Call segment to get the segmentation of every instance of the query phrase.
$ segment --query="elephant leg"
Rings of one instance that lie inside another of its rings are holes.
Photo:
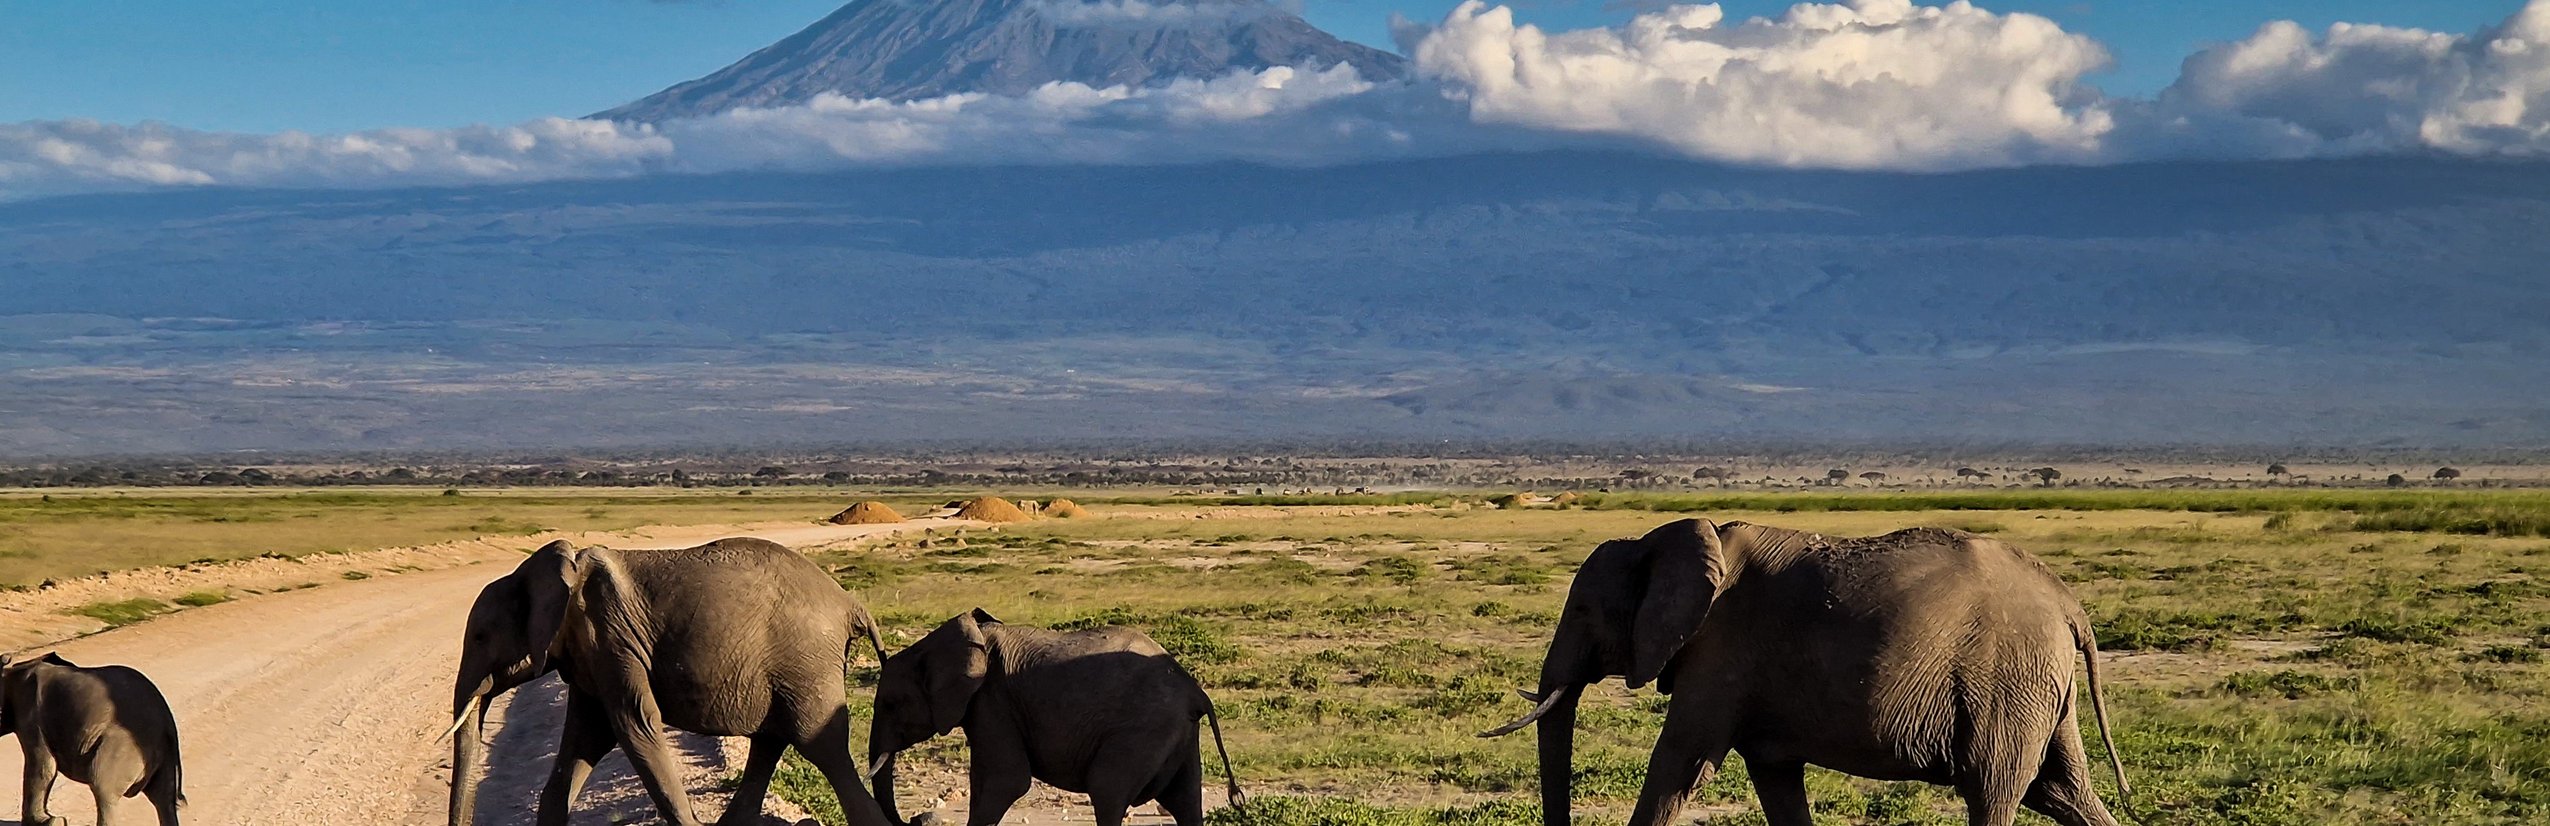
[[[97,782],[90,785],[96,808],[96,823],[100,826],[125,826],[123,818],[120,814],[124,800],[121,796],[121,790],[130,784],[112,784],[105,782]],[[104,781],[103,777],[95,779]]]
[[[1144,792],[1158,785],[1167,762],[1157,747],[1144,748],[1146,739],[1157,743],[1151,737],[1110,737],[1099,742],[1085,772],[1089,800],[1098,826],[1120,826],[1131,807],[1142,801]]]
[[[764,734],[751,737],[748,756],[734,792],[723,815],[719,821],[720,826],[752,826],[760,821],[764,801],[773,775],[785,751],[786,742],[778,737]]]
[[[880,805],[863,784],[857,762],[850,750],[851,735],[847,705],[836,705],[818,718],[801,721],[799,734],[794,744],[800,754],[823,774],[835,792],[841,809],[852,826],[890,826]],[[842,689],[836,682],[827,696],[842,697]]]
[[[2117,822],[2100,800],[2091,781],[2089,765],[2075,716],[2067,711],[2048,747],[2045,761],[2021,803],[2027,808],[2047,816],[2063,826],[2116,826]]]
[[[24,773],[23,778],[21,815],[23,823],[29,826],[60,826],[61,818],[49,815],[50,792],[58,773],[58,768],[50,751],[39,738],[21,734]]]
[[[976,747],[971,749],[969,771],[968,826],[996,826],[1015,802],[1029,791],[1032,784],[1032,774],[1022,749]],[[969,729],[969,740],[975,735]]]
[[[1203,796],[1202,790],[1203,772],[1198,754],[1192,749],[1182,750],[1183,763],[1169,768],[1170,778],[1157,796],[1160,805],[1178,826],[1202,826]]]
[[[2029,789],[2038,768],[2035,764],[2019,765],[2022,761],[2007,753],[1995,754],[1979,742],[1976,756],[1969,758],[1967,774],[1957,780],[1957,789],[1967,805],[1969,826],[2014,826],[2023,798]],[[1984,742],[2006,742],[2006,737],[1987,736],[1976,738]]]
[[[1690,794],[1714,776],[1729,750],[1733,727],[1730,719],[1735,703],[1689,693],[1669,707],[1665,723],[1653,752],[1639,799],[1627,826],[1666,826],[1676,821]]]
[[[1746,764],[1759,805],[1768,826],[1812,826],[1814,820],[1804,783],[1804,764],[1796,762],[1756,762],[1749,760]]]
[[[665,821],[676,826],[700,826],[681,776],[679,763],[664,729],[660,711],[641,674],[624,676],[627,698],[624,704],[610,710],[609,715],[620,745]]]
[[[181,795],[167,776],[164,774],[156,778],[145,788],[144,795],[152,805],[157,815],[160,826],[178,826]]]
[[[571,689],[568,694],[566,714],[556,761],[548,781],[542,792],[535,821],[542,826],[563,826],[568,822],[573,803],[596,766],[616,745],[609,716],[603,712],[600,702]]]

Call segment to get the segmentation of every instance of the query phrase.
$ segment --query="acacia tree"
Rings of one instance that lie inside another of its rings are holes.
[[[2035,476],[2041,480],[2041,484],[2049,487],[2062,477],[2062,473],[2057,469],[2052,467],[2041,467],[2029,471],[2029,475]]]
[[[2266,474],[2272,477],[2284,477],[2290,474],[2289,468],[2285,465],[2281,463],[2275,463],[2269,465],[2266,469]]]
[[[2447,466],[2438,468],[2432,475],[2433,480],[2450,481],[2462,477],[2462,470]]]

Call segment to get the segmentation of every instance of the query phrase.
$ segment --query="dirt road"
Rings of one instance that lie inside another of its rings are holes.
[[[512,568],[500,560],[261,596],[187,611],[54,646],[68,659],[83,664],[127,663],[148,673],[169,697],[183,730],[188,824],[328,824],[340,826],[443,823],[450,747],[434,739],[448,724],[449,687],[465,614],[481,587]],[[501,826],[531,823],[530,807],[547,772],[556,737],[559,688],[553,678],[513,692],[491,719],[490,777],[482,792],[479,823]],[[684,547],[723,536],[756,535],[807,551],[885,534],[961,524],[941,519],[896,524],[849,526],[810,525],[694,526],[573,537],[577,542],[623,548]],[[655,813],[616,752],[597,773],[574,820],[578,823],[651,822]],[[694,804],[712,819],[723,798],[701,793],[730,771],[725,748],[710,737],[680,742],[691,763]],[[78,826],[95,823],[87,787],[65,781],[56,785],[52,812]],[[21,772],[19,749],[0,746],[0,781],[14,781]],[[0,814],[17,821],[18,794],[0,792]]]

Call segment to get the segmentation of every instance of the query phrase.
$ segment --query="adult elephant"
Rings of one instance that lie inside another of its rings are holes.
[[[1661,826],[1673,822],[1688,795],[1713,775],[1730,750],[1743,756],[1770,826],[1808,826],[1812,821],[1802,773],[1808,763],[1874,779],[1924,781],[1957,789],[1975,826],[2010,826],[2022,805],[2068,826],[2114,825],[2092,786],[2074,709],[2073,656],[2086,655],[2090,703],[2107,738],[2094,637],[2076,598],[2042,563],[2004,543],[1955,531],[1919,528],[1871,538],[1840,539],[1745,524],[1683,519],[1636,539],[1605,542],[1588,557],[1574,580],[1543,664],[1532,712],[1483,736],[1500,736],[1537,721],[1544,826],[1568,826],[1570,816],[1574,711],[1585,685],[1618,675],[1633,689],[1652,682],[1672,698],[1629,826]],[[2108,739],[2110,762],[2123,793],[2123,770]]]
[[[558,758],[539,802],[538,824],[560,826],[593,767],[615,747],[622,748],[667,823],[698,826],[664,727],[704,734],[751,737],[748,760],[721,825],[757,824],[769,782],[785,748],[792,746],[825,774],[855,825],[887,826],[883,814],[861,783],[852,753],[843,679],[851,645],[862,639],[884,654],[870,613],[818,567],[784,545],[738,537],[684,550],[622,551],[551,542],[481,592],[469,617],[453,695],[455,738],[449,824],[464,826],[472,821],[485,711],[493,697],[555,669],[570,688]]]

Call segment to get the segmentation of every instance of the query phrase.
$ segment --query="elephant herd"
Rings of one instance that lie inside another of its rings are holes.
[[[549,543],[483,590],[471,610],[452,694],[450,824],[473,821],[487,707],[496,696],[553,671],[570,687],[557,757],[538,804],[537,823],[560,825],[597,761],[622,749],[666,823],[697,826],[666,730],[750,738],[749,756],[719,825],[754,824],[783,751],[793,747],[822,773],[856,826],[901,826],[893,794],[896,753],[963,727],[970,751],[969,826],[994,825],[1035,780],[1088,797],[1100,826],[1119,826],[1130,808],[1155,801],[1181,826],[1202,824],[1201,723],[1209,722],[1234,807],[1243,802],[1212,704],[1196,680],[1146,635],[1121,627],[1062,632],[1008,625],[979,609],[951,618],[902,651],[887,652],[871,613],[806,557],[768,540],[727,539],[680,551],[622,551]],[[1597,547],[1576,572],[1522,717],[1481,737],[1537,726],[1543,826],[1571,824],[1575,708],[1587,687],[1612,676],[1671,696],[1629,826],[1666,826],[1731,753],[1743,755],[1767,824],[1805,826],[1814,822],[1802,778],[1808,764],[1874,779],[1922,781],[1955,789],[1975,826],[2009,826],[2023,807],[2068,826],[2115,825],[2093,786],[2075,706],[2074,657],[2085,659],[2089,709],[2108,738],[2094,637],[2080,605],[2054,574],[2026,552],[1981,536],[1924,527],[1868,538],[1837,538],[1748,524],[1685,519]],[[84,669],[50,656],[18,663],[0,657],[0,733],[17,733],[27,756],[25,823],[53,826],[44,804],[55,772],[92,786],[104,824],[120,799],[146,795],[164,824],[176,824],[182,790],[175,725],[163,698],[140,673],[120,667]],[[853,757],[844,670],[863,645],[881,657],[865,774]],[[2121,795],[2126,782],[2111,739],[2105,749]]]

